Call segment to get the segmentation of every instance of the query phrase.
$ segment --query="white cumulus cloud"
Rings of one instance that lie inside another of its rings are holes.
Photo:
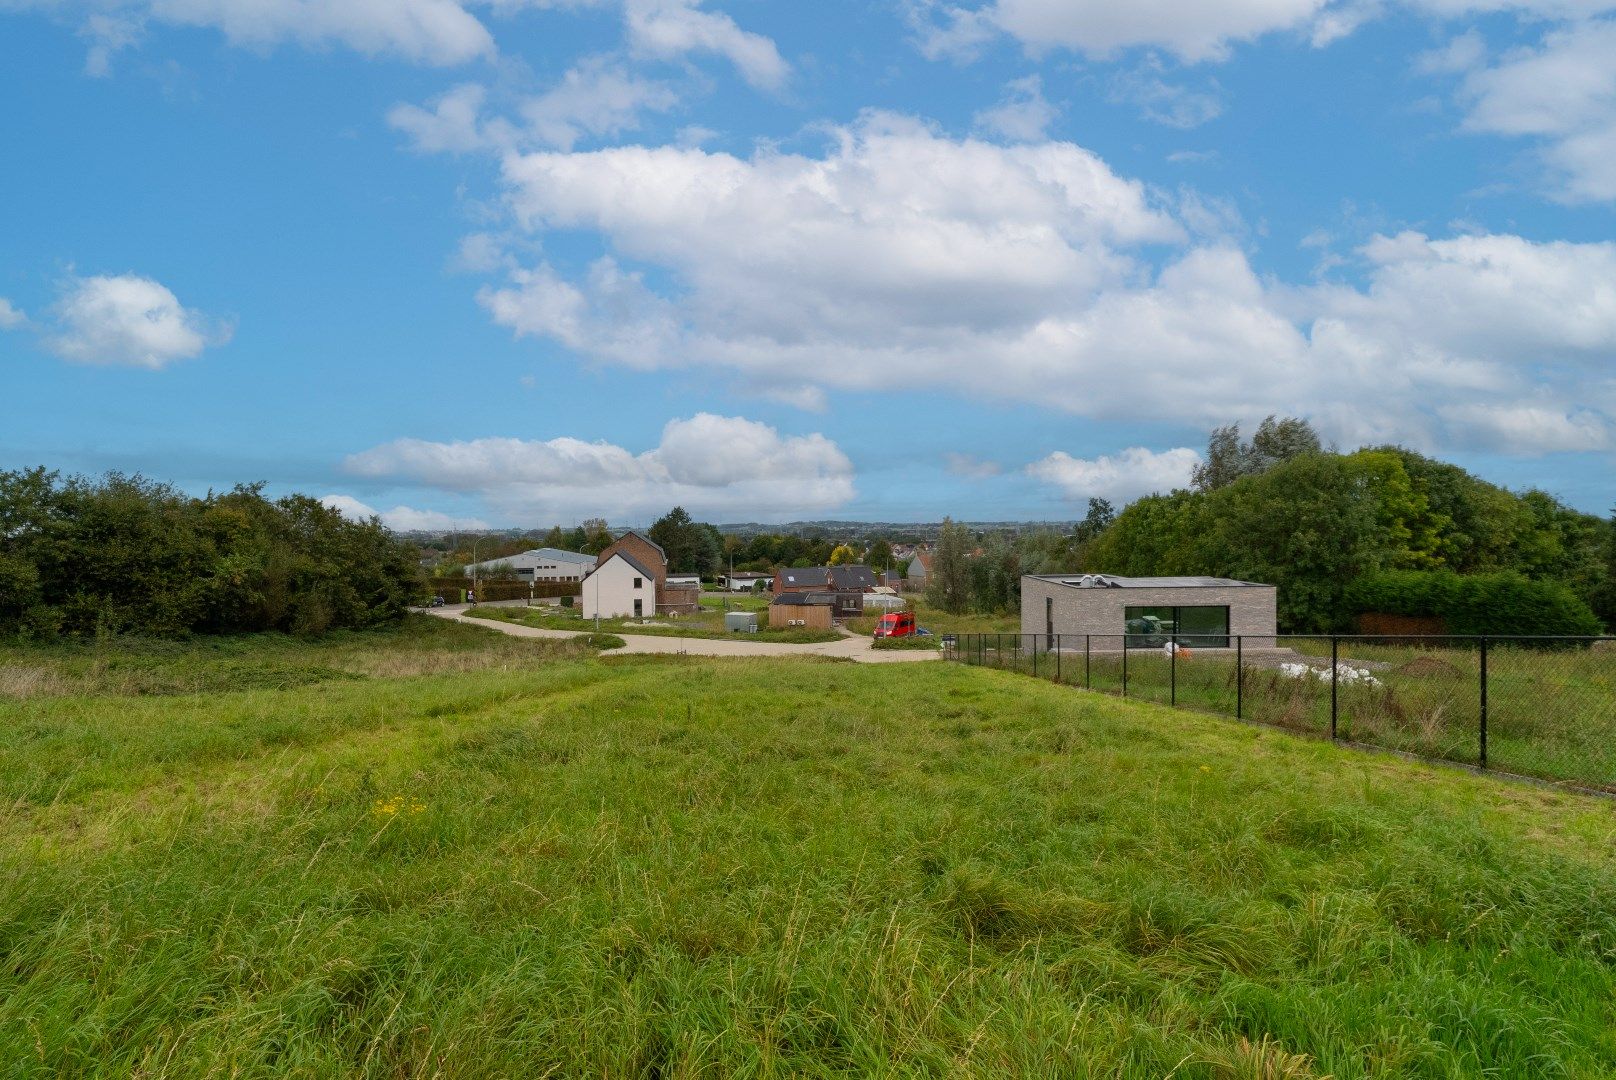
[[[1126,49],[1162,49],[1187,62],[1221,61],[1229,56],[1233,46],[1272,34],[1290,32],[1305,36],[1315,47],[1323,47],[1354,32],[1359,26],[1400,8],[1439,22],[1506,11],[1524,20],[1580,20],[1616,9],[1614,0],[1366,0],[1224,0],[1215,4],[1199,0],[1137,0],[1131,3],[1112,3],[1107,0],[995,0],[971,5],[945,0],[909,0],[911,19],[919,31],[919,46],[926,56],[973,57],[985,42],[1002,33],[1016,40],[1034,55],[1058,49],[1075,51],[1094,58],[1109,58]]]
[[[1616,201],[1616,49],[1616,18],[1574,24],[1547,33],[1538,47],[1513,50],[1489,66],[1480,50],[1462,38],[1428,62],[1431,70],[1467,70],[1459,94],[1469,109],[1463,125],[1470,131],[1537,140],[1546,186],[1551,195],[1568,202]]]
[[[608,57],[591,57],[578,62],[550,90],[513,102],[513,117],[484,115],[489,91],[479,84],[459,85],[430,101],[426,107],[405,103],[397,105],[387,113],[390,126],[408,135],[415,149],[425,153],[465,153],[477,151],[508,151],[540,146],[571,150],[578,141],[590,137],[615,136],[639,127],[644,113],[670,111],[680,103],[677,95],[669,85],[636,75]]]
[[[1096,497],[1122,502],[1144,495],[1188,486],[1194,469],[1201,461],[1200,455],[1192,449],[1178,448],[1157,452],[1141,447],[1131,447],[1114,455],[1104,455],[1091,459],[1077,458],[1063,451],[1057,451],[1025,468],[1028,475],[1054,485],[1069,500],[1078,501]]]
[[[378,510],[349,495],[331,494],[321,498],[321,504],[336,510],[351,520],[362,522],[376,516],[389,528],[399,532],[418,531],[438,531],[454,529],[479,530],[491,528],[486,522],[477,518],[456,517],[436,511],[417,509],[402,505],[396,506],[389,510]]]
[[[691,53],[712,53],[726,58],[750,84],[762,89],[775,90],[783,86],[790,74],[790,67],[781,56],[775,43],[765,36],[744,30],[727,14],[702,10],[699,0],[625,0],[625,20],[631,47],[638,53],[668,59],[681,57]]]
[[[1137,0],[1131,3],[1112,3],[1105,0],[999,0],[978,7],[929,5],[935,11],[923,30],[922,47],[931,53],[972,50],[990,33],[1006,33],[1037,53],[1056,48],[1078,51],[1093,57],[1107,57],[1123,49],[1140,46],[1162,47],[1189,61],[1223,59],[1231,44],[1278,31],[1306,29],[1327,6],[1327,0],[1226,0],[1217,4],[1196,0]]]
[[[507,514],[533,520],[549,520],[594,513],[641,519],[680,504],[695,513],[745,512],[762,516],[789,517],[838,508],[855,496],[853,465],[836,444],[822,435],[786,436],[760,421],[704,413],[667,423],[657,447],[638,453],[614,444],[562,437],[548,440],[488,438],[457,442],[400,439],[348,457],[345,468],[356,476],[407,482],[450,491],[479,494]]]
[[[263,49],[289,42],[311,47],[343,46],[369,56],[384,55],[435,65],[457,64],[495,52],[493,37],[462,0],[8,0],[12,8],[54,11],[83,17],[82,34],[93,43],[85,65],[90,75],[106,75],[113,54],[138,42],[148,24],[209,28],[219,31],[234,45]]]
[[[1059,117],[1059,110],[1044,97],[1041,78],[1036,74],[1007,83],[1005,97],[995,106],[976,112],[974,119],[976,126],[1013,141],[1034,142],[1045,140],[1048,127]]]
[[[1245,253],[1221,237],[1242,231],[1217,206],[1187,195],[1170,207],[1081,147],[1056,141],[1007,146],[946,137],[917,121],[875,113],[834,135],[821,156],[760,151],[749,158],[672,146],[506,156],[503,170],[514,228],[540,240],[551,230],[593,232],[607,249],[581,274],[548,264],[513,267],[479,296],[496,321],[519,334],[550,338],[592,360],[644,369],[708,366],[731,370],[739,387],[787,398],[816,387],[863,392],[922,386],[963,396],[1023,402],[1086,416],[1207,425],[1279,414],[1309,415],[1338,440],[1402,440],[1431,449],[1472,440],[1475,418],[1437,408],[1509,399],[1559,413],[1574,431],[1587,429],[1578,409],[1609,410],[1609,394],[1588,398],[1616,341],[1616,245],[1535,241],[1509,235],[1381,236],[1355,253],[1362,284],[1291,285],[1258,276]],[[1571,437],[1538,424],[1546,447]]]
[[[225,344],[233,330],[181,305],[174,293],[153,279],[127,274],[116,276],[96,276],[71,280],[52,311],[56,327],[46,338],[47,347],[64,359],[87,364],[135,366],[155,370],[181,360],[197,357],[210,345]]]
[[[28,321],[24,312],[17,308],[6,298],[0,296],[0,330],[16,329],[25,325]]]

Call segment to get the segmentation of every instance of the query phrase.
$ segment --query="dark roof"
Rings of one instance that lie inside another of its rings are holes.
[[[794,606],[836,606],[836,596],[832,593],[804,592],[806,593],[783,593],[774,597],[771,603],[775,605]]]
[[[847,566],[794,568],[781,570],[783,582],[788,585],[822,585],[840,591],[861,591],[874,587],[879,583],[874,573],[868,566],[858,565]]]
[[[1091,589],[1106,588],[1179,588],[1274,587],[1266,584],[1225,578],[1196,576],[1156,577],[1129,577],[1099,574],[1078,575],[1027,575],[1036,579],[1054,582],[1073,588]]]
[[[870,567],[863,565],[847,565],[828,568],[832,585],[839,590],[862,590],[875,587],[879,582]]]
[[[782,581],[787,585],[829,585],[829,573],[827,567],[809,567],[805,568],[787,568],[781,570]]]

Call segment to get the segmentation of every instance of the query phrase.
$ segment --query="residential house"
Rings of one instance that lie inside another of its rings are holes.
[[[640,533],[631,531],[620,537],[597,556],[594,570],[585,578],[582,590],[582,611],[586,618],[602,618],[694,613],[699,610],[700,584],[697,578],[669,578],[665,549]]]
[[[917,550],[908,566],[903,585],[904,591],[917,592],[924,591],[929,585],[934,555],[930,552]]]
[[[725,589],[737,592],[754,590],[760,581],[772,581],[774,575],[766,573],[736,572],[724,575],[720,580]]]
[[[1063,648],[1098,651],[1119,651],[1125,648],[1159,648],[1171,642],[1193,648],[1229,648],[1238,636],[1244,648],[1274,648],[1277,625],[1277,589],[1273,585],[1210,577],[1124,577],[1087,573],[1083,575],[1023,575],[1021,632],[1036,637],[1036,649]]]
[[[878,581],[873,571],[867,565],[851,565],[828,567],[786,568],[776,571],[773,590],[776,597],[792,594],[829,593],[835,597],[835,619],[842,620],[862,616],[864,595],[877,587]]]
[[[656,565],[648,565],[627,550],[619,550],[606,557],[584,581],[581,598],[582,615],[586,618],[639,618],[652,616],[657,613],[658,576]]]

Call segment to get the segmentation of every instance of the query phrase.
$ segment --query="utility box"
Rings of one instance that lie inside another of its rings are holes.
[[[732,611],[725,614],[725,628],[727,632],[746,633],[756,633],[758,629],[758,622],[757,613]]]

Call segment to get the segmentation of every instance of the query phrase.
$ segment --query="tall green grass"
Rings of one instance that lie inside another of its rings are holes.
[[[1539,648],[1492,643],[1488,655],[1488,766],[1504,771],[1616,792],[1616,648]],[[1481,763],[1481,692],[1479,651],[1475,645],[1433,648],[1405,642],[1345,640],[1338,642],[1338,661],[1371,675],[1373,683],[1342,679],[1335,689],[1336,733],[1340,739],[1471,765]],[[1189,649],[1175,663],[1159,648],[1128,650],[1125,692],[1130,699],[1221,713],[1314,735],[1331,733],[1330,641],[1326,639],[1280,637],[1277,644],[1294,652],[1283,657],[1247,651],[1242,680],[1233,651]],[[973,638],[963,640],[956,656],[971,662],[1116,694],[1123,693],[1123,663],[1117,637],[1095,638],[1086,658],[1081,635],[1065,639],[1062,655],[1031,651],[1043,639],[1028,635],[988,636],[984,644]],[[1281,659],[1297,662],[1307,656],[1326,677],[1297,676],[1279,670]]]
[[[659,617],[652,621],[629,618],[600,619],[599,625],[603,633],[723,640],[741,640],[796,644],[824,643],[839,640],[842,636],[838,631],[800,627],[770,627],[765,614],[759,618],[760,627],[756,633],[741,634],[724,628],[724,609],[705,604],[700,611],[676,617]],[[515,623],[540,629],[593,632],[597,620],[583,618],[581,613],[544,608],[486,606],[467,612],[471,617]],[[751,607],[739,607],[734,610],[767,611],[767,604],[757,608],[755,600]]]
[[[332,679],[289,688],[159,695],[104,692],[0,700],[0,1071],[8,1075],[470,1076],[1021,1075],[1176,1077],[1595,1077],[1616,1073],[1616,825],[1609,805],[1361,755],[1252,728],[963,666],[530,655],[526,667]],[[333,669],[363,670],[363,645],[334,648]]]

